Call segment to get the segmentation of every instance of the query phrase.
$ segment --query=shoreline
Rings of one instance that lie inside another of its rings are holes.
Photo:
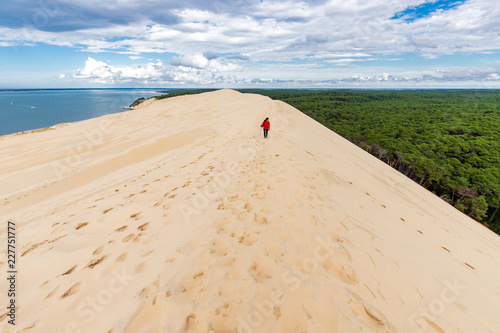
[[[151,100],[160,96],[163,96],[171,94],[176,94],[180,91],[187,91],[185,92],[197,91],[197,93],[201,93],[205,92],[198,89],[183,89],[175,88],[170,91],[166,90],[156,90],[155,93],[161,94],[145,98],[145,97],[138,98],[127,106],[120,107],[120,111],[116,111],[89,118],[72,121],[65,121],[48,126],[32,128],[32,129],[0,135],[0,139],[6,136],[13,135],[21,135],[46,131],[55,129],[65,124],[77,123],[81,121],[85,121],[101,117],[107,115],[120,113],[137,109],[144,107],[152,102]],[[0,90],[8,92],[17,91],[67,91],[77,91],[106,90],[110,91],[117,90],[145,90],[142,88],[76,88],[72,89],[12,89]],[[135,106],[132,105],[142,98],[145,99]]]
[[[146,88],[27,88],[25,89],[21,88],[19,89],[0,89],[0,92],[10,92],[49,91],[90,91],[94,90],[101,91],[111,91],[115,90],[119,91],[136,90],[153,90],[159,94],[174,94],[177,92],[182,92],[199,91],[204,94],[205,90],[211,90],[211,88],[150,88],[152,89]],[[331,91],[339,90],[343,91],[347,90],[360,91],[393,91],[397,92],[412,91],[500,91],[500,89],[456,89],[452,88],[440,89],[419,89],[415,88],[399,89],[387,89],[347,88],[343,89],[335,88],[290,88],[293,90],[333,90]],[[38,127],[16,132],[0,135],[0,138],[10,135],[20,135],[26,133],[30,133],[34,131],[50,130],[50,128],[55,127],[62,124],[66,124],[93,119],[103,115],[93,117],[74,121],[62,121],[48,126]],[[103,114],[104,115],[118,113],[136,109],[130,106],[121,106],[119,111]],[[256,88],[240,88],[245,94],[245,90],[262,89],[258,87]],[[277,88],[264,88],[267,90],[280,90]],[[146,100],[156,97],[161,95],[154,95],[156,96],[147,97]],[[216,91],[225,88],[214,88]]]
[[[107,88],[99,89],[89,88],[87,89],[7,89],[0,93],[0,100],[5,107],[2,119],[2,125],[0,137],[27,132],[44,130],[65,123],[72,123],[92,119],[108,114],[123,112],[123,107],[128,106],[139,97],[157,96],[162,89],[155,90],[140,88]],[[36,105],[36,109],[26,107],[22,104]],[[29,121],[22,121],[25,117]],[[77,98],[73,104],[73,98]]]

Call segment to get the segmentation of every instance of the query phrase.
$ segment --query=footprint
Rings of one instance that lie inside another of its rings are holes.
[[[49,241],[48,243],[53,243],[67,236],[68,235],[64,235],[60,236],[56,238]]]
[[[142,212],[137,212],[139,213],[135,213],[131,215],[130,216],[131,219],[135,219],[138,220],[141,213]]]
[[[254,262],[248,271],[252,276],[256,283],[262,283],[265,279],[269,279],[273,277],[270,271],[269,267],[262,267],[255,262]]]
[[[268,217],[263,216],[260,214],[255,214],[255,216],[254,221],[259,224],[268,224],[270,223],[268,219],[266,218]]]
[[[463,264],[474,271],[475,271],[475,268],[469,264],[465,262],[463,262]]]
[[[387,319],[382,312],[364,303],[359,296],[353,294],[356,300],[356,301],[351,299],[348,303],[353,311],[364,323],[367,326],[373,331],[388,332],[396,332],[395,328]]]
[[[26,333],[30,332],[34,327],[35,329],[36,324],[37,323],[30,325],[32,326],[24,327],[26,328],[20,330],[20,331],[17,332],[19,333]]]
[[[39,248],[37,247],[44,244],[49,241],[47,240],[44,241],[33,245],[30,248],[22,253],[21,256],[22,257],[33,251],[37,248]]]
[[[191,327],[195,324],[195,320],[196,316],[194,314],[190,314],[190,315],[186,317],[185,323],[184,332],[186,332],[190,330],[190,325]]]
[[[150,254],[155,252],[155,250],[150,250],[146,252],[145,251],[142,255],[141,253],[141,257],[146,257],[150,255]]]
[[[57,292],[60,287],[59,285],[58,287],[57,287],[50,292],[45,298],[46,299],[51,297]]]
[[[97,259],[92,260],[87,266],[87,268],[93,269],[94,267],[102,262],[110,256],[108,254]]]
[[[77,265],[74,266],[68,270],[64,273],[61,275],[68,275],[70,274],[76,269]]]
[[[151,284],[142,289],[143,290],[139,293],[138,298],[141,299],[148,298],[152,296],[153,292],[158,289],[157,287],[155,288],[154,284]]]
[[[83,282],[79,282],[77,283],[71,287],[65,292],[61,296],[61,298],[65,298],[70,296],[78,292],[82,283]]]
[[[121,242],[127,242],[134,238],[136,235],[134,234],[130,234],[121,240],[123,241]]]
[[[121,232],[125,230],[126,228],[127,230],[128,225],[125,225],[117,229],[115,229],[115,232]]]
[[[437,332],[442,333],[447,333],[433,321],[428,319],[429,318],[424,317],[425,320],[429,325],[430,326]]]
[[[339,262],[334,261],[329,259],[324,262],[322,266],[324,270],[330,273],[342,281],[349,284],[354,284],[358,283],[356,273],[352,267],[346,264],[346,265]]]
[[[151,223],[149,222],[143,224],[136,229],[139,229],[140,231],[144,231],[149,227],[147,226]]]
[[[144,234],[142,233],[139,234],[132,240],[137,243],[138,242],[139,242]]]
[[[97,248],[92,254],[93,255],[97,255],[101,253],[102,253],[102,252],[104,248],[104,246],[101,246]]]
[[[216,238],[211,244],[210,251],[210,253],[216,256],[221,257],[226,256],[232,249],[231,245],[225,240],[220,238]]]
[[[241,237],[240,235],[238,242],[247,246],[251,246],[252,245],[257,241],[257,237],[253,234],[249,234],[245,231]]]
[[[78,230],[88,225],[90,223],[86,222],[84,222],[79,224],[74,228],[77,230]]]
[[[136,273],[140,273],[144,271],[144,270],[147,265],[147,260],[144,261],[137,266],[136,265],[135,271]]]
[[[128,252],[121,254],[120,256],[116,258],[116,261],[121,262],[126,260],[128,256]]]

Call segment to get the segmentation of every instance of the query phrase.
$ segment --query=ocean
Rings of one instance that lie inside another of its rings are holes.
[[[123,107],[128,106],[141,96],[146,98],[161,94],[157,90],[165,91],[165,89],[121,89],[54,89],[0,90],[0,135],[4,135],[52,126],[61,123],[74,122],[125,111]]]

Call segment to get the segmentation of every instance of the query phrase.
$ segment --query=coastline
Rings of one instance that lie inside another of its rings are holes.
[[[0,121],[0,136],[48,128],[63,123],[72,123],[95,118],[103,115],[123,112],[123,106],[127,106],[139,97],[143,96],[147,98],[159,94],[154,91],[146,89],[114,89],[47,89],[25,90],[12,90],[0,92],[0,103],[2,110]]]

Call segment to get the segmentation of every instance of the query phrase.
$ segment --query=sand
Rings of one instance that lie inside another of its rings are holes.
[[[486,332],[500,333],[500,244],[499,237],[380,161],[283,102],[256,95],[221,90],[215,92],[160,100],[133,110],[76,123],[56,126],[52,130],[0,137],[0,213],[0,243],[7,248],[7,220],[15,221],[17,230],[18,271],[16,327],[7,324],[7,256],[2,257],[0,332]],[[272,125],[268,139],[264,139],[259,125],[268,116]]]

